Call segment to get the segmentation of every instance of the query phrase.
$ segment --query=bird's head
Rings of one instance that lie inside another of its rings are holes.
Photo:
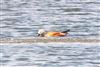
[[[43,37],[45,36],[46,30],[42,29],[39,29],[38,32],[38,36]]]

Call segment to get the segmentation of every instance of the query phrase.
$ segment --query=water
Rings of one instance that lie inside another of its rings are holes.
[[[18,37],[37,37],[37,33],[38,29],[43,28],[49,31],[63,31],[67,29],[71,29],[70,33],[69,33],[68,37],[79,37],[96,38],[100,38],[100,0],[0,0],[0,38]],[[35,44],[22,44],[24,45],[18,44],[12,44],[14,45],[9,44],[5,45],[7,44],[0,45],[0,65],[5,66],[11,66],[13,67],[18,66],[22,66],[43,67],[99,67],[100,65],[100,45],[96,44],[96,43],[92,45],[89,43],[90,44],[85,44],[79,43],[81,44],[75,43],[77,44],[67,43],[45,43],[37,44],[33,43]]]
[[[13,37],[36,37],[37,35],[37,30],[41,28],[48,29],[46,30],[53,31],[62,31],[67,29],[71,29],[71,31],[69,35],[69,37],[96,37],[94,38],[100,37],[100,18],[100,0],[0,0],[0,38]]]
[[[1,46],[0,47],[3,47],[1,48],[0,49],[0,55],[1,53],[0,57],[1,59],[0,64],[3,66],[15,66],[13,67],[18,66],[24,66],[28,67],[26,66],[39,67],[99,67],[100,63],[100,45],[96,44],[91,44],[91,45],[87,43],[88,44],[83,43],[83,44],[78,43],[74,44],[76,43],[39,43],[35,44],[35,43],[33,44],[4,44]]]

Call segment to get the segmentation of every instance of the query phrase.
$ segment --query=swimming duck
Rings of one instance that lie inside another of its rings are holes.
[[[43,29],[40,29],[38,32],[38,36],[41,37],[62,37],[67,35],[70,30],[69,29],[65,31],[59,32],[53,32],[55,31],[49,32]]]

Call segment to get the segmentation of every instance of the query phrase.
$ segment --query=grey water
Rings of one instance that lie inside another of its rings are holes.
[[[43,44],[39,43],[37,44],[33,43],[35,44],[8,44],[0,46],[1,47],[3,48],[0,48],[0,64],[5,67],[6,66],[10,66],[14,67],[18,66],[22,67],[24,66],[29,67],[27,66],[38,67],[99,67],[100,65],[100,45],[96,44],[92,44],[92,47],[90,44],[72,43],[41,43]]]
[[[71,37],[93,37],[97,38],[100,37],[100,0],[0,0],[0,38],[15,37],[36,37],[38,29],[42,29],[40,28],[47,29],[49,31],[63,31],[67,29],[69,29],[71,30],[68,36]]]
[[[96,38],[100,38],[100,0],[0,0],[0,38],[4,38],[25,37],[37,37],[37,31],[42,28],[47,30],[50,31],[63,31],[67,29],[68,29],[72,30],[70,31],[68,37],[73,37]],[[12,44],[14,45],[9,44],[5,45],[6,44],[0,45],[0,66],[4,66],[2,67],[9,66],[15,67],[18,66],[24,66],[29,67],[27,66],[38,67],[99,67],[100,65],[100,46],[96,43],[93,45],[90,44],[92,43],[82,45],[80,42],[80,44],[76,43],[77,44],[65,43],[44,43],[38,44],[32,43],[34,44],[22,44],[24,45],[18,44]]]

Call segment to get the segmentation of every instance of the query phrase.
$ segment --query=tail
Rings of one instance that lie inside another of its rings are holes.
[[[62,31],[62,33],[67,33],[71,30],[69,29],[65,31]]]

